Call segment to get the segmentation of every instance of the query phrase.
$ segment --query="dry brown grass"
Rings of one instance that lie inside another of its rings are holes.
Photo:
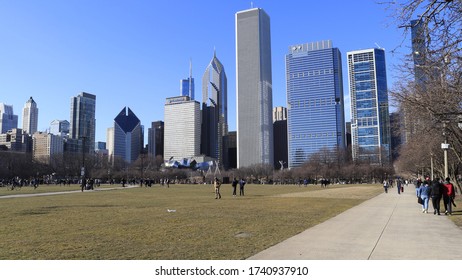
[[[322,189],[317,186],[302,187],[292,186],[270,186],[252,185],[246,186],[246,196],[233,198],[231,194],[231,187],[225,184],[222,188],[223,199],[215,201],[212,187],[200,185],[172,185],[169,189],[159,187],[77,193],[42,197],[16,198],[0,198],[0,259],[186,259],[244,259],[258,252],[328,219],[382,192],[380,185],[370,186],[355,186],[345,185]],[[177,211],[169,213],[168,209]]]

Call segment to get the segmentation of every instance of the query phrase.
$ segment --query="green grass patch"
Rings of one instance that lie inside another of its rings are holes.
[[[169,188],[157,186],[150,188],[144,188],[76,193],[61,195],[0,199],[0,259],[88,259],[92,260],[101,259],[137,259],[163,260],[184,259],[244,259],[330,218],[382,192],[380,185],[357,185],[353,188],[349,185],[332,186],[328,189],[322,189],[318,186],[301,187],[293,186],[273,186],[251,185],[246,186],[246,197],[231,197],[232,189],[230,185],[222,185],[222,199],[216,201],[213,188],[209,185],[173,185]],[[363,197],[359,199],[357,195],[344,195],[361,192]],[[24,189],[20,191],[9,191],[9,194],[20,194]],[[312,196],[308,192],[317,194]]]

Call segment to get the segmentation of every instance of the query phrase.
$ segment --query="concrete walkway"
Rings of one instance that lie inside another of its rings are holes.
[[[462,230],[456,226],[444,214],[444,206],[442,216],[433,215],[433,209],[430,205],[428,214],[422,213],[421,206],[417,201],[414,186],[410,187],[398,196],[396,188],[390,189],[387,194],[383,193],[323,223],[313,227],[249,258],[253,260],[406,260],[419,260],[423,259],[438,260],[462,260]],[[462,215],[461,205],[457,208],[453,208],[454,215]]]
[[[19,194],[0,196],[0,199],[14,198],[29,197],[43,196],[62,195],[76,193],[82,193],[82,191],[80,190],[71,190],[67,191],[52,192],[40,193]],[[85,190],[84,193],[91,192],[107,191],[116,190],[120,190],[134,188],[141,187],[138,185],[127,185],[126,187],[122,187],[100,188],[96,188],[93,190]]]

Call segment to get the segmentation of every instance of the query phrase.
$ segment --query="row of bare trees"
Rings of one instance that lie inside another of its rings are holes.
[[[98,178],[104,181],[114,181],[118,182],[123,178],[128,181],[134,179],[148,179],[158,182],[162,179],[176,180],[182,182],[193,182],[200,183],[208,180],[207,175],[232,178],[246,178],[249,182],[266,184],[271,183],[292,184],[304,179],[309,179],[311,183],[324,178],[334,183],[350,183],[379,182],[385,178],[392,178],[393,170],[388,166],[380,166],[367,163],[352,162],[350,153],[333,151],[324,149],[318,153],[314,155],[301,167],[292,169],[276,170],[270,165],[258,165],[237,169],[216,172],[215,169],[208,172],[194,171],[190,169],[162,169],[163,157],[154,157],[143,154],[132,164],[125,163],[122,159],[116,159],[110,162],[106,156],[90,155],[85,155],[85,163],[86,177]],[[58,179],[77,179],[81,178],[82,156],[75,154],[60,154],[51,158],[49,164],[34,161],[29,154],[0,151],[0,178],[11,178],[15,177],[30,178],[41,176],[46,176]]]
[[[448,158],[448,174],[452,181],[456,182],[461,173],[462,163],[462,56],[462,0],[431,1],[409,0],[388,2],[388,8],[392,8],[392,16],[397,26],[402,28],[404,36],[403,42],[409,39],[412,29],[416,35],[413,39],[414,48],[398,67],[396,82],[390,93],[402,117],[402,126],[395,129],[400,129],[404,143],[399,150],[400,158],[395,162],[396,172],[411,174],[429,174],[433,171],[435,177],[443,178],[445,165],[441,143],[449,143]]]

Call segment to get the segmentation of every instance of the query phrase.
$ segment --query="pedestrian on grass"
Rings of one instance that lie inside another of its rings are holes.
[[[422,200],[422,213],[428,213],[429,200],[430,196],[431,189],[429,186],[428,181],[424,181],[417,190],[417,197],[420,197]]]
[[[220,191],[221,183],[220,181],[216,176],[214,181],[215,193],[215,199],[221,199],[221,195]]]
[[[436,178],[431,184],[431,190],[430,194],[434,211],[434,215],[440,215],[440,204],[443,193],[443,185],[444,184],[440,183],[439,178]]]
[[[232,192],[233,197],[236,197],[236,190],[238,182],[239,181],[235,178],[233,178],[232,184],[233,190],[233,194]]]
[[[443,185],[443,198],[445,210],[445,215],[452,215],[452,206],[455,196],[455,192],[454,187],[452,183],[450,183],[450,178],[448,177]]]
[[[240,187],[240,196],[244,196],[244,188],[246,183],[245,179],[242,178],[239,183]]]

